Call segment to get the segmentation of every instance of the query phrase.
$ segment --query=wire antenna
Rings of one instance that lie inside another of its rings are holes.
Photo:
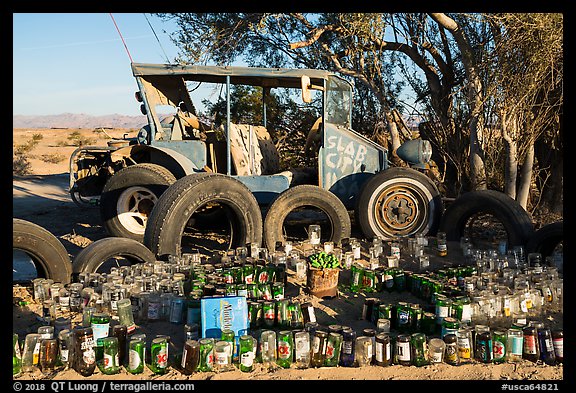
[[[120,31],[112,14],[113,13],[109,13],[116,28],[119,34],[125,48],[128,55],[130,59],[131,63],[133,63],[133,60],[128,49],[124,39]]]
[[[157,35],[153,27],[150,22],[145,13],[143,14],[147,21],[162,51],[163,52],[166,59],[167,63],[170,63],[170,61]]]

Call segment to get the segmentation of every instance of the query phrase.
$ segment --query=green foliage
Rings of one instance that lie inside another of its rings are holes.
[[[73,131],[68,137],[67,139],[71,141],[74,145],[79,147],[92,144],[96,141],[92,138],[88,138],[82,135],[81,132],[77,131]]]
[[[329,269],[340,268],[341,264],[337,257],[333,254],[329,254],[323,251],[319,252],[320,253],[313,254],[308,257],[308,261],[313,268],[322,269]]]
[[[14,154],[13,157],[13,175],[22,176],[29,174],[31,170],[31,165],[28,159],[25,155],[18,154]]]

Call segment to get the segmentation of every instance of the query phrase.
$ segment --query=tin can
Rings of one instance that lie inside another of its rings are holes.
[[[493,354],[492,361],[495,363],[503,363],[506,359],[506,350],[507,352],[506,343],[506,332],[501,330],[495,330],[492,335],[492,344]]]
[[[204,338],[199,341],[200,347],[200,356],[198,370],[204,372],[212,371],[214,367],[214,338]]]
[[[325,361],[324,360],[324,365],[328,367],[334,367],[338,365],[340,358],[340,356],[343,340],[342,334],[334,332],[330,332],[327,341]]]

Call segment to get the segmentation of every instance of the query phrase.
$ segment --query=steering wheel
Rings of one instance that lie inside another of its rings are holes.
[[[315,144],[320,141],[321,135],[321,131],[322,117],[319,117],[315,122],[308,133],[304,149],[306,154],[309,154],[313,152]]]

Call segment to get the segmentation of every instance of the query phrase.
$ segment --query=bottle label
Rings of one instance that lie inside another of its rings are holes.
[[[305,354],[310,352],[310,347],[309,342],[310,341],[303,338],[297,338],[295,341],[295,348],[296,356],[299,357],[303,354]]]
[[[544,297],[547,302],[552,302],[553,300],[553,295],[551,289],[548,287],[547,286],[544,290]]]
[[[496,340],[494,340],[493,345],[493,356],[494,360],[498,360],[504,358],[505,354],[505,346],[503,342]]]
[[[181,362],[181,366],[184,370],[186,364],[187,352],[186,346],[183,350],[182,358]]]
[[[398,316],[398,324],[399,326],[408,324],[409,320],[409,313],[405,311],[401,311]]]
[[[378,362],[383,362],[383,357],[384,347],[383,343],[380,343],[376,342],[375,349],[375,360]]]
[[[471,348],[469,339],[466,337],[459,338],[457,339],[458,351],[460,358],[465,359],[470,359],[471,357]]]
[[[308,313],[309,321],[314,323],[316,322],[316,318],[313,306],[309,306],[311,307],[308,307]]]
[[[344,341],[342,347],[342,353],[345,354],[352,354],[353,348],[354,348],[353,343],[353,341],[349,340],[351,341]]]
[[[503,308],[504,314],[507,318],[508,317],[511,315],[511,311],[510,310],[511,303],[510,299],[504,299]]]
[[[160,315],[161,305],[160,303],[149,303],[148,308],[147,318],[150,320],[155,320],[159,319]]]
[[[113,367],[116,365],[118,365],[118,354],[114,355],[104,353],[103,357],[103,361],[104,369],[108,369]]]
[[[528,304],[526,299],[523,299],[520,303],[521,310],[525,313],[528,312]]]
[[[94,341],[96,341],[100,338],[104,338],[108,337],[109,331],[109,323],[103,324],[93,324],[95,323],[91,324],[91,325],[93,332]]]
[[[446,345],[446,350],[445,354],[447,363],[448,362],[452,362],[453,363],[457,361],[458,359],[458,355],[457,346],[455,345]]]
[[[391,256],[393,256],[399,258],[400,258],[400,248],[397,246],[391,246]]]
[[[61,349],[60,352],[60,357],[62,362],[66,362],[68,361],[68,357],[69,351],[68,349]]]
[[[398,343],[397,345],[397,349],[398,353],[397,353],[399,362],[400,361],[410,361],[410,344],[408,343]]]
[[[557,339],[553,339],[553,346],[555,353],[556,357],[560,357],[563,358],[563,338],[559,338]]]
[[[537,353],[536,338],[533,336],[525,336],[524,339],[524,353],[532,355]]]
[[[313,352],[315,353],[319,353],[320,349],[320,338],[318,337],[314,337],[313,344]]]
[[[220,352],[217,351],[215,354],[215,362],[216,364],[221,366],[229,364],[228,363],[228,358],[229,356],[228,351]]]
[[[82,354],[83,361],[85,364],[90,365],[95,363],[96,359],[95,351],[94,351],[93,347],[89,347],[88,349],[83,351],[83,356]]]
[[[387,360],[387,361],[391,359],[391,343],[387,343],[385,346],[385,360]]]
[[[241,356],[241,365],[243,365],[245,367],[252,367],[254,359],[254,353],[251,351],[247,351],[249,352],[242,353]]]
[[[161,368],[165,368],[167,367],[168,359],[168,351],[167,347],[161,347],[157,354],[156,355],[156,365]]]
[[[523,351],[523,336],[513,336],[512,339],[510,353],[513,355],[520,356],[521,358]]]
[[[464,304],[462,307],[462,312],[461,321],[464,322],[471,322],[472,318],[472,309],[470,305],[468,304]]]
[[[444,318],[449,316],[449,307],[445,306],[437,306],[436,308],[436,312],[437,318],[441,319],[440,320],[440,321]]]
[[[388,274],[385,274],[384,279],[385,284],[386,288],[392,288],[394,283],[393,278],[393,276]]]
[[[291,355],[291,350],[290,343],[285,341],[279,341],[278,344],[278,357],[281,359],[288,359]]]

